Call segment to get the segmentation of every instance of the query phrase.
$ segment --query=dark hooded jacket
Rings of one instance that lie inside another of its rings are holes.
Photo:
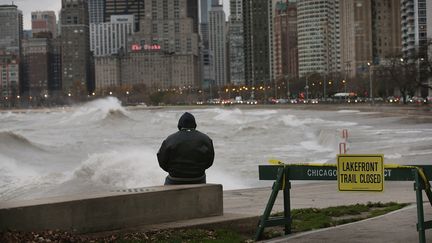
[[[206,135],[196,130],[196,124],[194,116],[186,111],[179,120],[178,125],[179,131],[167,137],[162,144],[157,155],[160,167],[164,170],[168,172],[170,176],[181,178],[196,178],[204,175],[206,170],[213,164],[214,158],[214,150],[212,140]]]

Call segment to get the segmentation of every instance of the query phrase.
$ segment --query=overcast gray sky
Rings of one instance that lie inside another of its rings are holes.
[[[61,0],[0,0],[0,5],[5,4],[11,4],[12,2],[16,5],[17,5],[19,9],[23,11],[24,25],[24,29],[31,29],[31,12],[34,11],[38,11],[51,10],[55,11],[57,16],[59,11],[61,7]],[[223,0],[225,12],[228,16],[229,6],[229,0]]]

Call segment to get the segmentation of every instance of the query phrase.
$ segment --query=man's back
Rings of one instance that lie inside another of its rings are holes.
[[[194,117],[190,113],[186,113],[180,118],[178,127],[179,131],[167,137],[162,144],[157,155],[160,167],[169,173],[170,179],[186,181],[194,181],[204,177],[205,182],[205,170],[209,168],[213,163],[214,157],[214,150],[212,140],[205,134],[195,130],[196,126]]]

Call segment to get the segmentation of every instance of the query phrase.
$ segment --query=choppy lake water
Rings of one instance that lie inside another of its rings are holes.
[[[272,107],[233,107],[173,108],[150,109],[133,107],[129,108],[122,107],[116,98],[106,98],[70,108],[39,111],[0,112],[0,201],[28,199],[52,196],[158,185],[162,184],[166,173],[160,169],[157,162],[156,153],[162,141],[170,134],[176,131],[178,119],[184,111],[188,111],[195,115],[198,125],[197,129],[207,134],[213,139],[216,155],[214,166],[207,171],[207,179],[209,183],[222,183],[225,190],[266,186],[266,182],[258,181],[258,164],[266,164],[269,159],[279,159],[287,163],[312,162],[335,162],[343,129],[347,129],[349,133],[348,145],[349,153],[377,153],[385,155],[385,162],[408,164],[427,164],[431,162],[432,154],[432,127],[430,123],[407,122],[406,117],[397,115],[384,115],[378,112],[362,112],[354,108],[337,110],[299,109]]]

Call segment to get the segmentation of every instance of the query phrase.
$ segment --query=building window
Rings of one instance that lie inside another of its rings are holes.
[[[168,2],[169,1],[165,0],[163,2],[163,17],[164,19],[168,19]]]
[[[175,50],[176,52],[180,52],[181,49],[180,44],[180,40],[179,39],[175,39]]]
[[[190,52],[192,51],[192,46],[191,39],[189,38],[187,38],[187,44],[186,42],[187,46],[187,51]]]

